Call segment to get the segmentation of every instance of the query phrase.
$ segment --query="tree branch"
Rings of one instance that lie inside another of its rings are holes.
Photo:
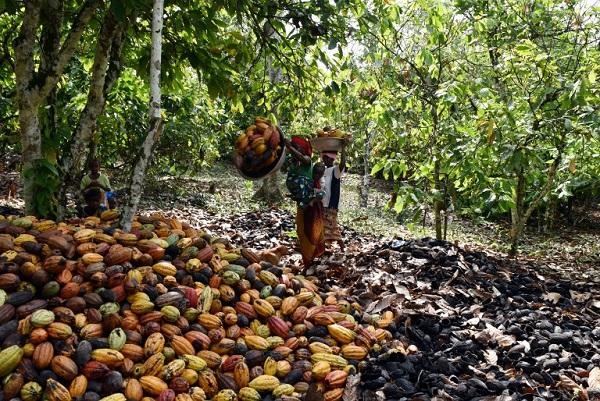
[[[20,101],[24,101],[25,92],[30,86],[34,72],[33,50],[35,45],[36,33],[40,17],[41,7],[41,0],[32,0],[25,3],[25,11],[19,34],[14,43],[15,53],[15,71],[17,91]],[[37,93],[32,93],[31,97],[37,97]],[[35,99],[29,99],[31,102]]]
[[[91,19],[99,5],[103,4],[103,0],[86,0],[77,15],[72,25],[69,33],[59,51],[57,56],[52,64],[48,66],[46,73],[40,74],[39,81],[39,96],[43,98],[48,95],[57,83],[65,68],[75,51],[85,28]]]

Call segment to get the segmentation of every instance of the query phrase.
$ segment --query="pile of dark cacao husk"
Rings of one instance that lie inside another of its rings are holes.
[[[396,317],[395,324],[388,328],[396,339],[412,348],[409,354],[395,351],[370,358],[361,373],[359,399],[380,400],[565,400],[593,398],[600,390],[600,289],[594,284],[544,276],[538,273],[535,266],[464,250],[448,242],[429,239],[406,241],[400,239],[385,241],[363,237],[350,230],[344,230],[348,250],[332,264],[325,257],[315,271],[325,289],[344,289],[365,307],[365,319],[391,309]],[[236,216],[225,231],[249,246],[256,244],[275,246],[279,244],[292,245],[286,234],[294,224],[292,218],[277,210],[264,213]]]

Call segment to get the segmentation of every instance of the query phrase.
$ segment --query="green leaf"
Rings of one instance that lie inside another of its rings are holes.
[[[383,170],[384,166],[384,163],[382,162],[378,162],[372,167],[371,171],[371,175],[375,175],[382,170]]]
[[[594,70],[591,70],[588,75],[588,79],[590,83],[591,84],[595,84],[597,76]]]
[[[398,196],[394,205],[394,211],[399,214],[404,210],[405,202],[404,197],[400,196]]]

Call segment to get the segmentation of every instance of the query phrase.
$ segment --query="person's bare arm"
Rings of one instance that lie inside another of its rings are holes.
[[[345,171],[346,167],[346,150],[347,142],[345,139],[342,148],[341,156],[339,166],[340,173],[341,172]]]
[[[290,141],[286,139],[286,145],[287,149],[291,152],[292,156],[298,161],[306,165],[311,163],[311,159],[309,156],[305,155],[298,150],[293,146],[292,146]]]

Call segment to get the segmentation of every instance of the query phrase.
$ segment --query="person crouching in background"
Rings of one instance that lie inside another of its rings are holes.
[[[84,176],[80,185],[81,190],[85,199],[85,193],[92,188],[98,188],[101,192],[102,198],[101,203],[107,208],[113,209],[116,205],[115,201],[116,201],[114,192],[111,192],[111,185],[108,177],[104,173],[100,172],[100,164],[98,159],[92,159],[89,164],[89,173]]]

